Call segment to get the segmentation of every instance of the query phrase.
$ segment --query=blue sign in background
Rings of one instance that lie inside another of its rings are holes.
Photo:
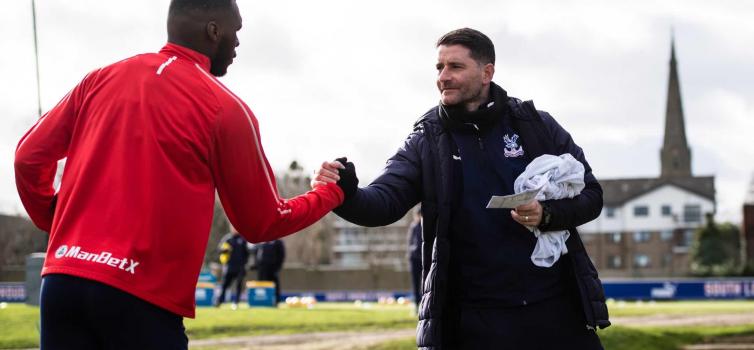
[[[693,299],[749,299],[754,298],[754,279],[698,279],[694,280],[676,280],[614,281],[603,281],[605,292],[607,298],[620,299],[688,300]]]
[[[8,283],[0,283],[0,302],[22,302],[26,301],[26,294],[25,283],[21,282],[12,282]]]
[[[754,278],[732,279],[675,279],[603,281],[606,297],[621,300],[703,300],[726,299],[754,299]],[[411,294],[404,291],[328,291],[326,292],[315,292],[283,293],[282,298],[293,296],[311,296],[322,302],[351,302],[356,300],[367,301],[375,301],[381,298],[397,298],[401,297],[412,298]],[[24,283],[18,282],[0,283],[0,302],[25,302],[26,294]],[[213,288],[206,288],[206,298],[197,298],[197,304],[211,305]],[[204,275],[201,281],[214,284],[213,278],[208,275]],[[207,303],[199,303],[200,299]]]

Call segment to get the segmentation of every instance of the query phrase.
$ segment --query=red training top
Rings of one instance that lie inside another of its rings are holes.
[[[194,318],[195,288],[210,230],[216,189],[229,219],[236,229],[250,242],[269,241],[298,231],[315,222],[343,201],[343,193],[337,185],[329,184],[292,199],[280,199],[273,175],[262,148],[257,120],[247,105],[209,73],[210,59],[198,52],[173,44],[167,44],[160,52],[138,55],[91,72],[51,110],[43,116],[21,139],[16,150],[15,167],[17,189],[28,214],[37,226],[50,233],[49,248],[41,275],[60,273],[91,279],[113,286],[182,316]],[[53,186],[57,161],[65,156],[67,160],[61,186],[57,195]]]

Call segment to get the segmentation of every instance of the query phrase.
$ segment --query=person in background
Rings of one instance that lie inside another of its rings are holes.
[[[274,241],[264,242],[256,245],[256,267],[258,271],[258,279],[261,281],[270,281],[275,283],[275,305],[280,302],[281,297],[280,294],[281,288],[279,275],[285,259],[285,247],[282,240],[272,240]]]
[[[222,239],[220,245],[220,261],[223,265],[224,272],[223,274],[221,292],[215,304],[216,307],[220,307],[225,300],[227,290],[235,280],[235,293],[232,299],[232,309],[237,308],[245,280],[246,265],[250,255],[247,246],[247,242],[231,225],[231,232]]]

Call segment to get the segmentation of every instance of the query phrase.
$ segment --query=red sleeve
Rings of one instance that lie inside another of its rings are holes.
[[[240,101],[236,99],[238,106],[230,106],[221,111],[216,121],[214,132],[210,163],[221,202],[230,221],[237,230],[250,242],[259,242],[270,241],[298,231],[314,223],[330,211],[342,203],[344,197],[340,188],[334,184],[318,187],[311,191],[290,199],[283,199],[279,197],[275,182],[275,176],[269,165],[261,145],[257,120],[249,109]]]
[[[16,150],[14,164],[16,185],[21,200],[30,218],[42,230],[49,232],[53,221],[55,192],[53,184],[57,168],[57,162],[66,156],[70,142],[79,104],[85,93],[87,83],[94,74],[90,73],[52,109],[40,118],[37,122],[22,138],[19,142]]]

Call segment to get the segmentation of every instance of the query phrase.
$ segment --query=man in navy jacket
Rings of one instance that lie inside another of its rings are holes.
[[[346,220],[365,226],[387,225],[399,219],[419,201],[423,204],[423,284],[416,344],[422,349],[546,349],[603,349],[595,330],[610,325],[601,283],[575,228],[597,217],[602,209],[602,190],[582,152],[570,136],[548,113],[536,110],[531,101],[523,102],[507,95],[506,91],[493,82],[495,54],[492,42],[485,34],[464,27],[444,35],[438,40],[437,82],[441,102],[421,117],[400,149],[388,161],[382,174],[367,187],[357,188],[354,167],[349,161],[337,176],[334,169],[321,169],[314,181],[337,178],[345,192],[356,192],[334,211]],[[513,182],[531,160],[542,154],[558,154],[569,153],[584,164],[586,188],[575,198],[527,203],[512,211],[484,208],[492,195],[513,194]],[[537,267],[529,260],[537,239],[525,227],[536,226],[543,231],[568,230],[572,233],[567,243],[569,253],[550,268]]]

